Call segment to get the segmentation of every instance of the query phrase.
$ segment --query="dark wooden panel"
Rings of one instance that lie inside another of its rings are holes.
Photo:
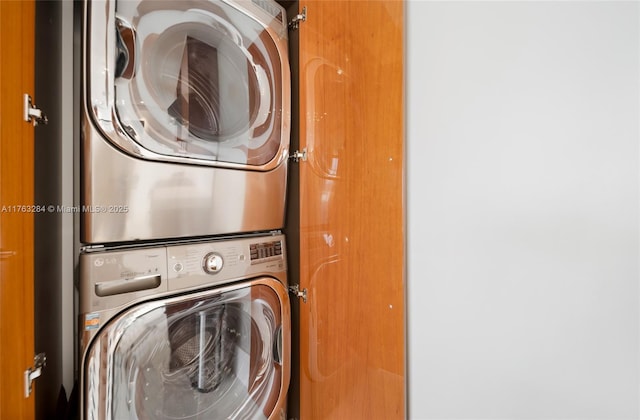
[[[0,1],[0,209],[0,345],[0,419],[34,419],[34,397],[24,398],[24,370],[33,364],[33,209],[27,206],[33,205],[33,128],[22,120],[22,93],[33,93],[34,51],[34,28],[35,10],[33,1]]]

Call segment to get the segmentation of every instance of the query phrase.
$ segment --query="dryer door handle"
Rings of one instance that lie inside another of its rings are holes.
[[[95,294],[98,296],[103,297],[126,293],[136,292],[144,290],[153,289],[161,285],[161,275],[151,275],[149,276],[143,276],[130,279],[122,279],[96,283],[95,286]]]
[[[252,128],[256,128],[262,126],[266,122],[272,111],[272,107],[271,86],[266,72],[260,65],[253,64],[253,70],[255,71],[258,84],[259,94],[259,108],[255,118],[252,124]]]
[[[130,24],[119,18],[116,18],[116,25],[117,29],[116,34],[116,52],[117,50],[115,76],[117,78],[132,79],[135,74],[136,70],[137,36],[134,28]]]

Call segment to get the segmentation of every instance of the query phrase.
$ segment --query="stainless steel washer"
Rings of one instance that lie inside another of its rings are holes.
[[[285,239],[282,234],[210,242],[187,243],[148,247],[129,247],[88,252],[80,255],[80,290],[81,418],[86,419],[121,420],[128,419],[251,419],[286,418],[286,397],[290,372],[290,310],[287,292]]]
[[[290,126],[290,75],[288,58],[286,12],[273,0],[200,0],[178,1],[124,0],[88,0],[84,3],[83,24],[83,71],[81,191],[81,242],[93,244],[230,234],[272,230],[283,228]]]

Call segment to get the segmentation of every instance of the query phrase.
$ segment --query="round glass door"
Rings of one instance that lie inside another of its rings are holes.
[[[142,147],[158,154],[250,165],[263,165],[275,158],[283,140],[282,118],[290,113],[283,111],[283,66],[279,50],[265,24],[223,2],[118,1],[116,5],[116,66],[114,72],[116,114],[123,131]]]
[[[266,419],[284,403],[281,396],[286,385],[283,367],[283,327],[289,320],[283,320],[282,303],[277,293],[269,286],[259,284],[228,291],[190,298],[173,299],[165,304],[145,304],[129,309],[97,336],[85,364],[88,378],[106,378],[106,383],[89,381],[86,385],[85,415],[100,417],[106,413],[109,419],[224,419],[229,418]]]

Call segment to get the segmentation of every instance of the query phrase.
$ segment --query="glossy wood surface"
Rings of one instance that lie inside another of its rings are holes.
[[[34,93],[34,36],[35,2],[28,0],[18,1],[0,1],[0,233],[0,373],[0,419],[5,420],[21,419],[26,420],[34,418],[34,393],[28,398],[24,398],[24,370],[33,365],[34,354],[33,319],[33,208],[25,207],[33,204],[33,127],[22,120],[22,93]]]
[[[299,304],[300,316],[300,419],[402,419],[405,415],[404,261],[403,156],[403,3],[398,1],[316,1],[300,2],[299,8],[307,8],[307,20],[299,26],[300,148],[306,148],[308,160],[299,164],[300,287],[308,289],[308,302]]]

